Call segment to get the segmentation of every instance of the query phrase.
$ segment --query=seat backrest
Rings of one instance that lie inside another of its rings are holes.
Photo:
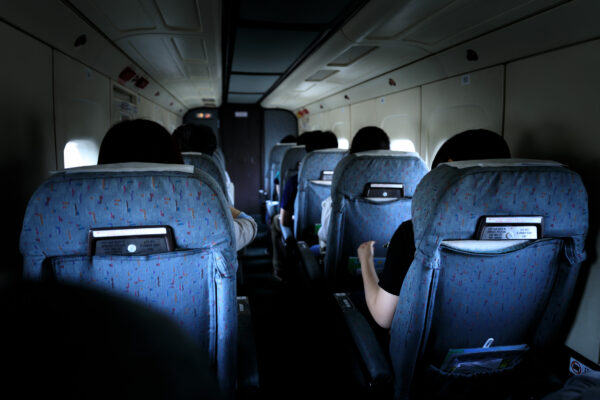
[[[357,283],[349,267],[350,257],[355,257],[358,246],[365,241],[376,240],[375,257],[385,257],[387,249],[382,246],[389,242],[398,226],[410,218],[411,198],[418,183],[428,170],[423,160],[415,153],[384,150],[376,150],[347,155],[339,162],[335,169],[331,188],[332,204],[325,259],[325,276],[328,286],[336,290],[349,290],[349,286]],[[365,186],[373,183],[387,183],[402,184],[404,188],[403,196],[394,200],[380,201],[364,196]]]
[[[444,379],[453,374],[444,369],[443,362],[450,349],[481,348],[488,339],[494,339],[494,346],[512,346],[523,345],[540,349],[554,342],[572,293],[580,262],[585,258],[584,245],[588,223],[587,195],[579,175],[557,163],[531,160],[491,160],[455,162],[439,165],[421,181],[413,197],[412,212],[416,251],[414,259],[404,280],[392,325],[390,351],[394,369],[396,398],[408,396],[411,384],[427,374]],[[521,241],[478,240],[478,226],[485,217],[507,217],[542,216],[544,221],[542,238]]]
[[[321,222],[321,202],[331,195],[331,180],[323,180],[323,172],[328,171],[332,172],[340,160],[347,154],[347,150],[339,149],[324,149],[307,153],[301,162],[298,177],[298,191],[294,208],[294,231],[295,237],[299,240],[306,240],[306,231],[314,232],[314,226]]]
[[[276,176],[280,169],[282,159],[285,152],[288,148],[294,146],[294,143],[277,143],[271,150],[269,158],[269,169],[267,173],[266,178],[265,186],[268,196],[268,200],[275,200],[275,187],[273,183]],[[281,179],[278,180],[281,182]]]
[[[69,169],[53,175],[35,191],[26,209],[20,240],[20,250],[24,258],[24,278],[36,280],[47,278],[61,282],[90,287],[129,298],[169,315],[210,356],[222,389],[230,392],[235,384],[237,336],[236,283],[237,260],[233,222],[225,197],[215,181],[207,174],[188,165],[126,163]],[[146,255],[88,255],[88,233],[91,228],[157,226],[171,226],[176,247],[175,251]]]
[[[224,171],[219,164],[218,160],[204,153],[192,152],[183,152],[182,156],[185,164],[192,165],[196,168],[207,173],[217,182],[218,186],[229,200],[229,204],[233,204],[233,199],[230,199],[228,195],[226,175]]]
[[[227,171],[225,162],[225,158],[221,148],[217,148],[214,152],[212,156],[217,160],[223,171]]]
[[[281,162],[280,171],[280,189],[282,194],[285,184],[290,177],[298,173],[299,163],[303,158],[306,154],[305,145],[296,145],[288,148],[285,152]]]

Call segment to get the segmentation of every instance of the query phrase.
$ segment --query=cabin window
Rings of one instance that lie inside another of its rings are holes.
[[[342,138],[338,138],[338,148],[341,149],[349,149],[349,143],[348,139]]]
[[[414,144],[411,140],[407,139],[393,139],[395,140],[391,140],[390,147],[390,149],[396,151],[415,152],[416,150]]]
[[[97,164],[98,154],[99,150],[97,144],[91,140],[79,139],[81,140],[72,140],[67,143],[64,148],[64,168],[71,168],[83,166],[93,165]]]

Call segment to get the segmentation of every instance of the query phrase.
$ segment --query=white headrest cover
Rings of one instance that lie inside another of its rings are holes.
[[[95,172],[177,172],[182,172],[192,174],[194,173],[194,165],[176,164],[150,163],[141,163],[133,162],[131,163],[123,163],[109,164],[71,168],[50,172],[53,173],[60,173],[71,174]]]
[[[394,151],[392,150],[371,150],[369,151],[359,152],[353,154],[358,158],[365,157],[369,157],[375,155],[391,155],[403,157],[415,157],[420,158],[419,154],[415,152]]]
[[[557,162],[549,160],[518,159],[494,159],[490,160],[477,160],[457,161],[439,164],[459,169],[475,167],[500,167],[523,166],[546,166],[559,167],[564,165]]]

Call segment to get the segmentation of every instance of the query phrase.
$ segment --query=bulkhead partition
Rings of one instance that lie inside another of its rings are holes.
[[[584,243],[588,226],[587,194],[579,176],[560,164],[533,160],[491,160],[487,161],[468,161],[442,164],[425,177],[419,185],[413,199],[412,212],[416,249],[415,258],[404,280],[391,329],[390,353],[394,367],[396,398],[408,396],[414,376],[422,389],[429,390],[427,382],[442,380],[454,375],[444,369],[443,362],[450,349],[465,349],[480,348],[492,337],[494,346],[526,346],[539,350],[555,344],[574,286],[581,261],[585,258]],[[483,217],[543,216],[543,235],[537,239],[509,242],[500,248],[497,240],[487,243],[475,236]]]
[[[209,356],[217,372],[221,388],[230,391],[235,385],[237,333],[236,284],[237,261],[232,219],[227,202],[219,186],[208,174],[186,165],[148,164],[130,163],[77,168],[56,173],[43,183],[32,196],[26,209],[20,241],[20,249],[24,259],[24,278],[36,280],[48,277],[57,281],[93,288],[130,299],[162,312],[176,321]],[[176,247],[174,251],[145,255],[93,255],[88,252],[88,234],[91,228],[143,227],[168,225],[172,230]]]

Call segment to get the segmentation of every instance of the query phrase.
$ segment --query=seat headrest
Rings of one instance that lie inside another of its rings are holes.
[[[477,228],[479,219],[483,216],[542,216],[544,220],[544,237],[573,238],[575,244],[572,256],[575,260],[584,256],[583,243],[588,227],[588,213],[587,194],[579,175],[558,163],[549,161],[527,160],[499,160],[485,161],[472,161],[441,164],[424,177],[414,195],[412,205],[412,215],[417,251],[421,251],[427,257],[434,256],[441,242],[445,240],[460,240],[473,239]]]
[[[130,162],[132,163],[121,163],[87,166],[66,169],[50,172],[53,174],[57,174],[61,173],[68,174],[107,172],[180,172],[194,174],[194,168],[192,165],[178,164],[148,163]]]
[[[415,153],[386,150],[377,150],[346,155],[339,163],[334,170],[334,176],[332,186],[332,199],[335,204],[339,203],[342,198],[356,198],[361,197],[366,184],[374,182],[397,183],[404,184],[404,197],[412,197],[418,183],[429,170],[423,160]]]
[[[554,161],[548,160],[520,159],[493,159],[489,160],[478,160],[456,161],[442,164],[451,167],[460,169],[476,167],[492,167],[515,166],[563,166],[563,164]]]
[[[339,149],[324,149],[322,150],[316,150],[306,154],[301,163],[299,174],[299,182],[303,180],[317,180],[321,179],[321,173],[326,170],[329,171],[333,171],[338,162],[347,154],[347,150]]]
[[[87,254],[87,231],[93,227],[149,226],[171,226],[179,248],[203,248],[214,243],[230,243],[233,237],[233,227],[227,201],[216,181],[207,174],[188,165],[150,164],[127,163],[77,168],[55,174],[42,183],[31,197],[25,213],[20,245],[22,254],[35,254],[46,257],[68,254]]]

